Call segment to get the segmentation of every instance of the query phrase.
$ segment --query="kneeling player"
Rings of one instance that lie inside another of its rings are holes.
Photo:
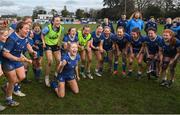
[[[163,39],[161,47],[160,63],[162,66],[161,70],[162,80],[161,85],[164,86],[168,87],[169,88],[172,84],[174,82],[175,74],[175,68],[178,61],[178,60],[180,53],[180,41],[174,37],[174,33],[171,30],[167,29],[163,31]],[[170,80],[167,80],[166,71],[169,66],[170,72]]]
[[[78,67],[78,62],[80,59],[80,57],[78,53],[77,55],[78,49],[78,45],[76,43],[72,43],[70,46],[69,52],[63,55],[62,60],[59,67],[59,71],[57,79],[58,79],[58,83],[54,81],[52,83],[51,81],[51,86],[55,91],[58,96],[59,97],[63,98],[65,95],[65,84],[66,82],[69,83],[70,87],[75,94],[79,93],[79,90],[78,85],[76,79],[76,77],[79,81],[80,80],[79,76]]]

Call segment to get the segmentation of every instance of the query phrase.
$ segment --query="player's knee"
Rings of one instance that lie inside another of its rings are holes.
[[[101,58],[99,58],[99,62],[102,62],[104,60]]]
[[[91,57],[89,60],[88,58],[88,62],[91,63],[92,61]]]
[[[138,59],[138,64],[142,64],[142,59]]]
[[[73,91],[74,94],[78,94],[79,93],[79,89],[77,89]]]
[[[48,66],[51,66],[52,64],[52,60],[50,60],[52,59],[48,60]]]

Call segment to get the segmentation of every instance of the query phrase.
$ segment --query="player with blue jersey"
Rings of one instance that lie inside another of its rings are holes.
[[[104,23],[102,23],[103,30],[107,25],[111,30],[111,33],[115,34],[113,33],[115,33],[113,25],[108,18],[104,18]]]
[[[148,28],[153,28],[157,30],[157,23],[156,23],[154,18],[152,16],[151,18],[145,25],[144,31],[145,31],[148,36],[148,31],[147,33]]]
[[[80,80],[79,76],[78,67],[78,63],[80,60],[80,55],[78,53],[78,47],[77,43],[71,43],[70,48],[69,46],[69,51],[65,54],[63,56],[61,60],[61,62],[59,67],[59,71],[57,79],[58,79],[58,83],[55,81],[51,82],[51,86],[55,91],[58,97],[59,97],[63,98],[65,95],[65,83],[69,83],[71,89],[75,94],[79,93],[79,90],[78,85],[76,79],[77,77],[77,80]]]
[[[97,61],[96,68],[95,67],[95,72],[96,76],[101,77],[102,75],[102,73],[100,72],[102,69],[102,65],[101,67],[102,63],[101,65],[102,61],[102,56],[100,50],[101,36],[102,36],[103,28],[101,25],[98,25],[95,31],[91,33],[92,38],[91,42],[91,46],[92,50],[94,53],[96,57]]]
[[[111,31],[110,27],[106,26],[105,28],[104,26],[104,30],[103,33],[101,37],[101,41],[100,50],[103,56],[103,63],[104,61],[109,63],[109,72],[112,72],[112,68],[113,54],[115,48],[114,39],[114,34],[111,33]],[[103,64],[102,62],[102,66],[103,68]]]
[[[12,106],[17,106],[20,104],[12,99],[13,88],[15,84],[20,82],[26,77],[25,73],[25,69],[23,63],[21,62],[27,62],[32,63],[32,61],[28,59],[24,56],[22,54],[27,48],[32,55],[36,55],[36,53],[32,48],[28,41],[27,35],[29,31],[29,26],[27,23],[23,22],[19,22],[17,25],[16,32],[14,32],[9,36],[7,41],[4,46],[3,51],[3,60],[2,67],[5,74],[8,80],[8,82],[5,88],[6,93],[6,97],[7,105]]]
[[[178,22],[173,22],[173,24],[170,29],[173,30],[174,34],[175,32],[175,37],[180,40],[180,25],[178,25]]]
[[[167,88],[171,87],[171,86],[175,79],[175,69],[176,65],[178,62],[178,61],[180,54],[180,41],[173,36],[175,36],[173,31],[169,29],[165,29],[163,32],[163,40],[161,46],[160,53],[161,51],[160,59],[160,63],[162,67],[161,68],[162,81],[161,84],[162,86],[166,86]],[[166,71],[169,66],[170,74],[170,78],[171,79],[167,80],[167,75]]]
[[[78,43],[78,36],[77,35],[76,28],[72,27],[68,29],[68,33],[64,36],[63,41],[63,42],[62,46],[61,51],[62,56],[64,54],[68,51],[70,44],[76,42],[74,43]]]
[[[114,68],[114,75],[118,74],[118,60],[121,52],[122,56],[122,75],[124,76],[126,75],[126,71],[127,59],[126,60],[127,56],[127,53],[130,41],[132,41],[129,39],[131,39],[129,35],[127,33],[126,34],[124,29],[123,27],[119,27],[118,29],[117,27],[117,35],[116,33],[115,38],[116,49],[115,53]]]
[[[164,29],[170,29],[171,28],[173,24],[172,23],[172,19],[171,18],[167,18],[166,20],[166,24],[164,25]]]
[[[162,37],[157,35],[156,31],[157,32],[158,31],[154,28],[150,27],[147,31],[148,35],[145,38],[145,52],[147,60],[147,75],[149,80],[151,76],[151,74],[156,76],[157,78],[159,75],[159,49],[162,41]]]
[[[121,15],[121,17],[118,21],[116,30],[117,29],[120,27],[123,27],[126,33],[126,30],[127,32],[126,26],[128,22],[127,18],[126,20],[126,15]]]
[[[42,70],[41,64],[42,66],[43,52],[43,46],[41,36],[41,25],[38,23],[34,23],[32,28],[33,30],[33,38],[29,38],[30,42],[31,40],[31,44],[33,48],[33,51],[34,49],[37,53],[37,57],[36,58],[32,58],[33,62],[33,70],[35,78],[38,82],[41,82],[40,78]]]
[[[21,91],[21,88],[19,84],[17,82],[14,87],[13,95],[14,93],[14,95],[22,97],[26,96],[26,94]],[[16,31],[17,23],[17,19],[14,19],[13,21],[13,25],[10,25],[10,28],[9,35],[14,32]],[[22,21],[26,23],[31,27],[32,23],[32,18],[30,16],[27,16],[23,17]],[[25,66],[25,70],[26,76],[27,76],[28,67],[29,69],[29,67],[27,62],[23,62],[24,68]],[[25,83],[29,83],[31,81],[27,79],[27,77],[26,78],[22,81]],[[29,37],[31,36],[29,35],[33,35],[30,33],[33,33],[29,31],[27,35]],[[27,51],[22,52],[24,53]]]
[[[137,59],[138,65],[138,69],[137,78],[140,79],[142,75],[142,64],[144,49],[144,38],[145,37],[141,36],[141,32],[140,32],[139,28],[134,28],[133,30],[132,28],[131,36],[130,49],[129,64],[129,71],[128,76],[131,76],[133,70],[132,69],[132,65],[134,61],[135,57]]]
[[[15,17],[9,27],[10,30],[9,31],[10,34],[15,31],[17,24],[18,23],[16,18]]]

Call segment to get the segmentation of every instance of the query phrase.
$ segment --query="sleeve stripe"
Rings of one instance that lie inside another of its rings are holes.
[[[9,52],[11,51],[5,48],[3,48],[3,51],[8,52]]]

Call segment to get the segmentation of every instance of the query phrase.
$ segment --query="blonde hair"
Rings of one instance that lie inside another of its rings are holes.
[[[166,21],[166,25],[168,23],[172,23],[172,19],[171,18],[167,18]]]
[[[6,27],[1,27],[0,30],[0,35],[1,35],[5,32],[10,30]]]

